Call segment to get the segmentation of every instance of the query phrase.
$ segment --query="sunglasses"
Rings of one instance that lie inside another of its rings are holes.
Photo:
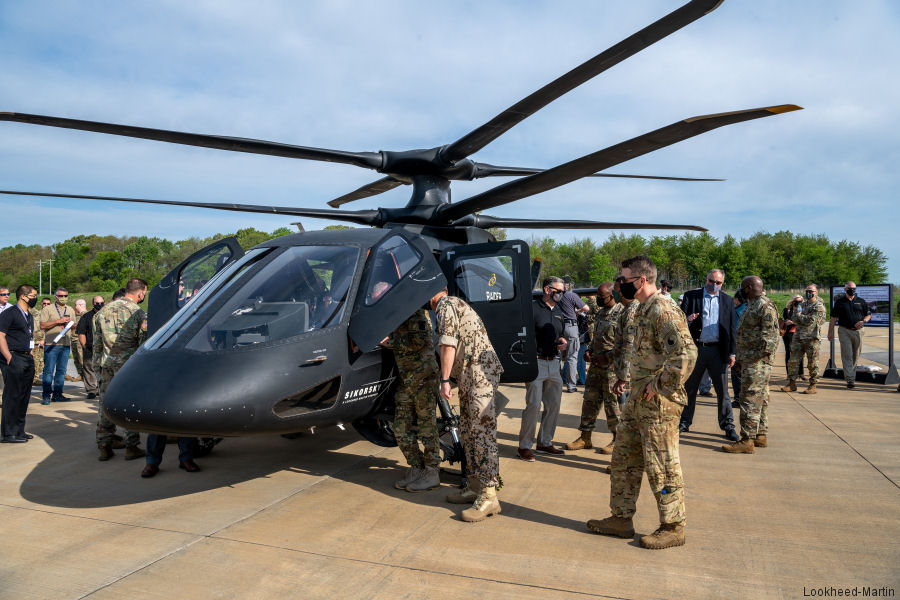
[[[564,287],[563,289],[551,287],[551,289],[550,287],[551,292],[555,292],[564,293],[565,291]]]
[[[68,294],[57,294],[56,297],[60,298],[64,298],[68,297]]]
[[[723,285],[724,281],[717,281],[711,278],[708,278],[707,281],[715,285]]]
[[[10,293],[6,292],[8,293],[0,293],[0,296],[6,296],[6,297],[10,296]]]

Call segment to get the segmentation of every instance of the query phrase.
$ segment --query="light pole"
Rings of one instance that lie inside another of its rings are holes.
[[[43,261],[39,259],[39,295],[41,296],[43,295],[42,290],[42,267]]]
[[[49,286],[48,293],[52,293],[54,292],[52,284],[52,264],[53,260],[52,259],[48,259],[49,267]]]

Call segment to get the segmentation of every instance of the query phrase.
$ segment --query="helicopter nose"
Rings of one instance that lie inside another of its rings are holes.
[[[260,405],[251,387],[252,373],[244,373],[248,366],[227,356],[206,356],[182,350],[137,352],[116,374],[102,398],[102,408],[112,422],[128,429],[153,433],[188,436],[233,435],[247,434],[257,421]]]

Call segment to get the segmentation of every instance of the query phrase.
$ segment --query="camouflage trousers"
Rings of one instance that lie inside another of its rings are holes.
[[[739,402],[740,406],[740,426],[742,438],[753,438],[757,435],[767,434],[767,410],[769,398],[769,390],[768,386],[772,365],[761,361],[742,366],[741,373],[741,389]]]
[[[684,484],[679,456],[679,424],[683,406],[656,394],[645,400],[640,397],[645,386],[638,384],[633,387],[628,400],[622,412],[611,462],[610,508],[614,517],[630,518],[634,515],[644,472],[646,472],[649,484],[656,500],[661,523],[685,523]]]
[[[94,369],[99,375],[98,381],[99,397],[99,401],[98,420],[96,432],[96,440],[99,445],[107,445],[113,443],[113,436],[116,432],[116,426],[107,418],[103,412],[103,402],[107,388],[116,372],[116,370],[106,367],[102,367],[98,370]],[[124,442],[126,446],[137,446],[140,442],[140,438],[139,433],[125,429]]]
[[[808,372],[810,385],[816,384],[819,377],[819,352],[820,342],[818,338],[806,340],[798,340],[795,334],[791,344],[791,355],[788,365],[788,376],[791,381],[796,381],[799,373],[799,367],[805,355],[808,360]]]
[[[43,371],[44,359],[44,354],[43,349],[36,344],[33,350],[33,355],[35,366],[35,376],[40,379],[41,375]]]
[[[425,372],[415,371],[409,374],[401,372],[402,381],[395,396],[395,414],[393,424],[394,432],[399,447],[410,466],[420,468],[424,466],[439,467],[440,455],[436,416],[438,372],[436,368]],[[424,452],[418,445],[421,441]]]
[[[484,369],[479,364],[475,364],[459,380],[460,429],[467,465],[467,476],[477,478],[483,486],[497,486],[499,482],[499,456],[497,442],[497,426],[495,404],[495,396],[499,381],[499,375]]]
[[[73,337],[71,344],[71,353],[78,375],[83,378],[83,368],[84,370],[83,361],[83,348],[79,340],[78,340]]]
[[[608,367],[592,366],[588,371],[584,390],[579,431],[593,431],[602,405],[604,409],[608,428],[611,433],[615,432],[619,422],[621,411],[617,398],[612,390],[616,377]]]

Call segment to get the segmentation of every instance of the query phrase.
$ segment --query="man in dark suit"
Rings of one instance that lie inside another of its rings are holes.
[[[718,422],[727,439],[735,442],[740,439],[735,430],[731,404],[727,396],[726,369],[734,365],[736,348],[736,319],[733,298],[721,291],[724,280],[724,271],[715,268],[708,273],[704,288],[687,291],[681,299],[681,308],[686,316],[690,332],[698,349],[698,357],[693,371],[685,385],[689,403],[682,412],[679,430],[683,432],[689,431],[695,411],[697,392],[704,372],[708,371],[717,395]]]

